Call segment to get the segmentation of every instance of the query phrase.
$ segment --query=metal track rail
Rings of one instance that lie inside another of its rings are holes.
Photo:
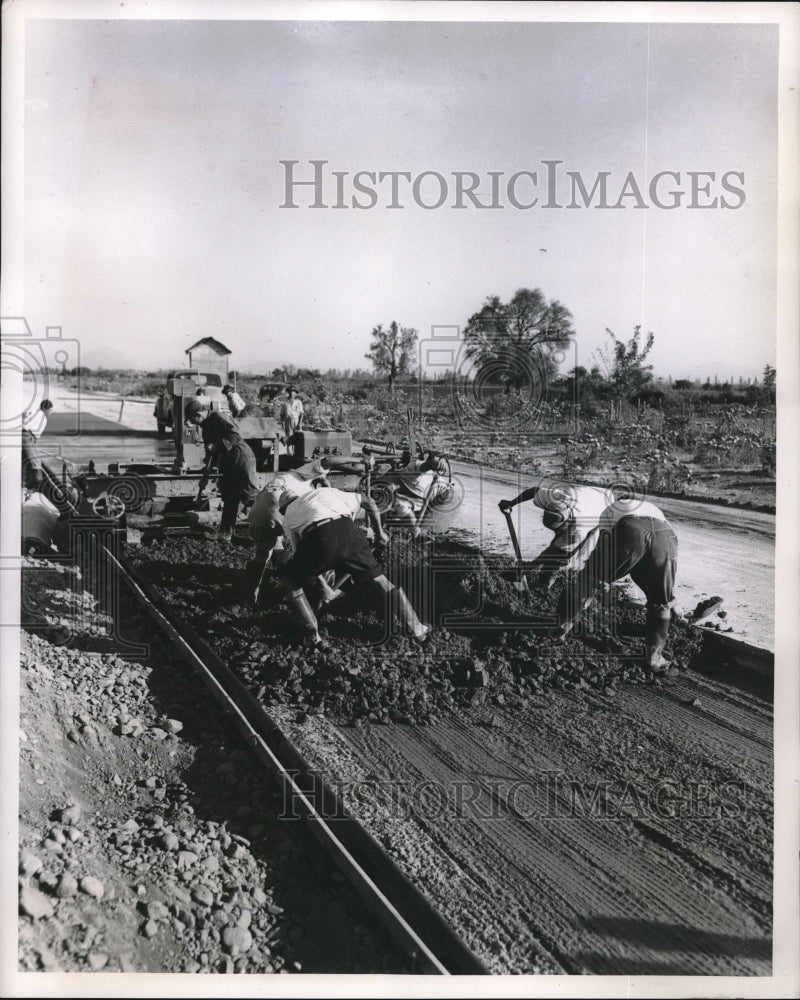
[[[774,677],[774,653],[768,650],[718,632],[696,626],[703,635],[705,644],[714,655],[726,661],[733,667],[747,674],[756,675],[760,678],[771,681]]]
[[[175,621],[159,605],[159,598],[147,582],[130,566],[105,548],[104,553],[116,572],[184,660],[198,674],[236,726],[250,748],[275,777],[293,804],[292,816],[304,819],[308,828],[402,950],[412,959],[415,972],[433,974],[489,974],[489,970],[471,951],[369,834],[348,814],[340,800],[321,775],[314,773],[297,749],[234,674],[190,626]]]

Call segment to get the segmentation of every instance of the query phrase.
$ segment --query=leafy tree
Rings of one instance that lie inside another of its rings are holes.
[[[508,303],[503,303],[497,295],[489,296],[480,311],[470,317],[464,331],[467,356],[477,362],[478,374],[492,372],[508,393],[512,387],[518,391],[531,380],[532,374],[538,372],[550,380],[558,368],[552,357],[553,350],[560,346],[566,346],[574,335],[571,312],[557,300],[548,301],[540,289],[521,288],[517,291]]]
[[[777,373],[775,368],[767,364],[764,369],[763,374],[763,388],[774,395],[776,386],[776,379]]]
[[[613,395],[620,398],[633,396],[651,382],[653,366],[643,363],[654,345],[654,334],[649,331],[643,342],[641,325],[637,325],[631,338],[626,342],[620,340],[607,327],[606,332],[612,343],[598,352],[605,366],[608,380],[611,386]]]
[[[397,377],[408,373],[418,334],[414,328],[398,327],[397,322],[393,321],[386,330],[380,324],[372,329],[372,343],[365,357],[372,362],[375,373],[387,379],[389,392],[393,392],[394,383]]]

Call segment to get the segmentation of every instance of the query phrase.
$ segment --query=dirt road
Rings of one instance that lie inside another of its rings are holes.
[[[703,597],[720,596],[724,598],[724,628],[733,628],[731,635],[763,648],[774,650],[774,607],[775,519],[773,515],[671,498],[653,498],[673,524],[679,539],[679,558],[675,608],[682,612],[690,612]],[[464,463],[454,463],[453,472],[463,486],[458,492],[464,498],[457,512],[448,517],[456,535],[487,552],[514,555],[504,520],[497,506],[502,498],[512,498],[524,489],[543,482],[542,478],[475,466]],[[515,521],[524,559],[532,559],[548,544],[553,535],[541,524],[541,513],[531,502],[515,507]],[[642,598],[638,589],[630,585],[631,598]]]

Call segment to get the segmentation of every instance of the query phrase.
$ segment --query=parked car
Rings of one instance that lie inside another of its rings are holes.
[[[227,399],[222,393],[223,381],[221,376],[217,373],[188,369],[181,369],[169,373],[166,385],[157,398],[154,410],[159,435],[164,434],[168,428],[173,428],[174,401],[176,396],[200,395],[215,408],[226,412],[230,411]],[[190,388],[186,383],[191,383],[195,389]]]
[[[258,397],[261,404],[269,404],[273,402],[283,395],[288,385],[287,382],[276,381],[264,383],[260,388]]]

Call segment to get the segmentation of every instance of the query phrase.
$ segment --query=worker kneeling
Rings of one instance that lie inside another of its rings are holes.
[[[596,527],[591,530],[575,555],[577,561],[585,557],[583,566],[560,596],[555,638],[565,638],[591,603],[595,591],[602,584],[619,580],[628,575],[644,593],[647,600],[645,637],[647,665],[654,671],[665,670],[669,665],[661,654],[668,636],[677,562],[677,536],[659,508],[649,502],[618,500],[606,507]]]
[[[333,569],[338,575],[348,574],[357,582],[371,582],[389,597],[392,609],[404,627],[418,643],[425,644],[430,634],[430,627],[421,623],[402,589],[393,585],[387,578],[372,552],[365,534],[353,522],[361,507],[366,510],[377,539],[385,544],[388,538],[382,528],[377,507],[371,498],[330,488],[305,492],[300,496],[292,484],[288,484],[279,497],[278,506],[283,518],[283,530],[293,552],[292,557],[278,568],[286,589],[289,603],[304,625],[306,633],[305,643],[313,647],[322,645],[317,619],[303,587],[314,583],[320,575]]]

